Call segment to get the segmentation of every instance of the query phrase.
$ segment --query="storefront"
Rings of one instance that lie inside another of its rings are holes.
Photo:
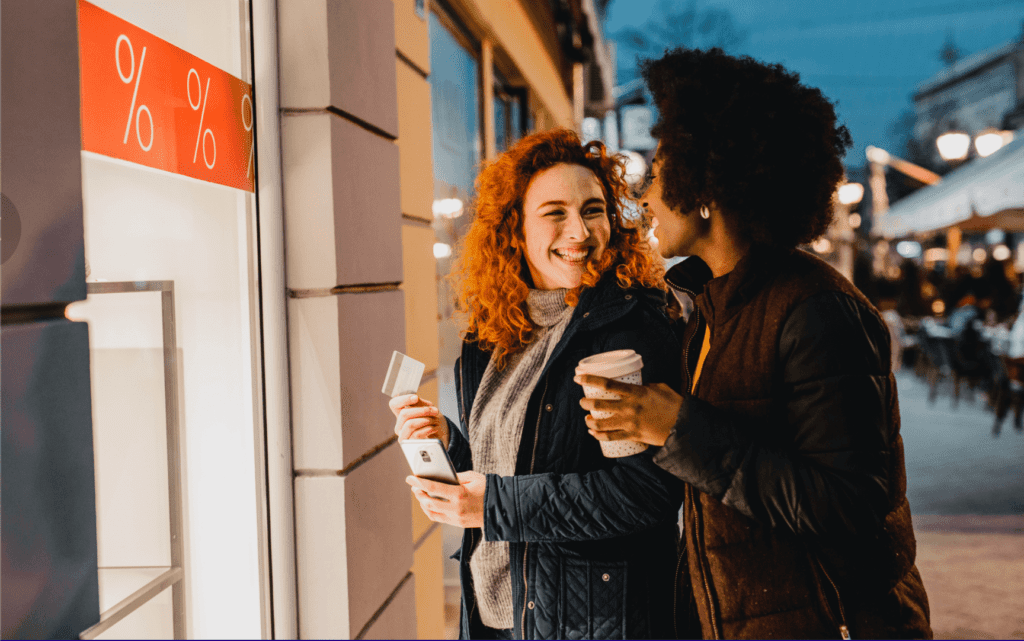
[[[4,637],[79,634],[84,638],[267,638],[274,634],[270,538],[291,539],[292,519],[282,513],[272,529],[271,510],[291,503],[290,471],[267,463],[281,454],[276,432],[287,434],[287,379],[267,367],[282,369],[286,350],[281,275],[280,205],[274,206],[275,165],[281,163],[274,138],[257,153],[257,139],[276,123],[276,101],[256,103],[252,86],[260,80],[276,96],[276,53],[273,42],[253,40],[254,31],[273,26],[274,3],[242,0],[182,0],[160,4],[103,0],[4,6],[5,120],[11,91],[61,91],[69,109],[47,124],[34,121],[30,108],[12,110],[15,120],[38,129],[35,139],[44,151],[60,135],[40,133],[80,123],[63,141],[79,140],[79,159],[65,162],[78,171],[51,187],[80,195],[80,205],[54,210],[63,218],[77,218],[81,231],[63,244],[79,265],[73,277],[84,278],[84,291],[59,298],[68,329],[87,328],[87,370],[77,373],[89,397],[80,400],[80,433],[92,437],[74,452],[60,452],[60,443],[43,460],[92,455],[91,466],[82,460],[79,478],[52,478],[48,484],[94,485],[68,508],[86,516],[74,522],[48,511],[42,494],[35,495],[40,523],[75,540],[93,571],[74,574],[80,585],[66,595],[42,592],[25,604],[28,619],[54,618],[9,628],[18,619],[5,592]],[[13,273],[4,282],[4,350],[33,325],[61,324],[36,303],[26,305],[24,323],[9,324],[10,292],[39,276],[26,262],[30,245],[11,251]],[[16,201],[37,260],[46,256],[46,232],[26,217],[36,208],[45,208],[45,192],[21,187],[17,169],[4,175],[5,219]],[[56,24],[78,35],[64,34],[62,60],[35,64],[31,53],[54,57],[62,52],[28,51],[17,29],[51,46]],[[6,492],[21,479],[9,477],[6,464],[21,453],[6,440],[14,421],[4,418],[4,523],[20,519]],[[67,552],[52,545],[21,568],[43,581],[55,581],[56,560]],[[61,623],[56,613],[70,606],[99,613],[99,621],[85,630],[82,618]],[[287,608],[294,608],[294,584],[279,606],[278,634],[288,635]],[[4,383],[31,370],[32,362],[4,360]],[[4,169],[32,152],[14,144],[4,148]],[[295,561],[278,552],[278,558],[285,590]],[[4,586],[19,559],[9,559],[5,526]],[[7,77],[15,64],[40,76]],[[19,404],[5,385],[4,411]],[[61,73],[60,85],[48,88],[47,72]],[[39,438],[55,426],[34,421]],[[269,166],[271,190],[260,190]],[[254,51],[263,72],[254,80]]]
[[[472,218],[468,209],[478,165],[531,129],[575,125],[572,80],[580,78],[574,13],[555,16],[547,3],[403,0],[390,3],[251,0],[5,0],[2,4],[3,380],[3,638],[438,638],[444,634],[443,530],[423,516],[404,481],[409,469],[396,444],[394,419],[379,388],[394,349],[427,365],[419,393],[448,409],[452,356],[438,347],[458,345],[437,280],[449,269],[441,244],[451,250]]]

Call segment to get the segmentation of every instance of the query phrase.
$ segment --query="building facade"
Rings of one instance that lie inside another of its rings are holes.
[[[473,182],[480,165],[528,131],[556,126],[579,128],[587,101],[605,89],[600,66],[607,56],[591,0],[436,0],[177,0],[173,2],[7,0],[2,4],[3,286],[3,637],[174,638],[441,638],[444,634],[444,529],[424,518],[404,482],[407,473],[380,384],[395,349],[426,364],[420,395],[451,406],[451,368],[459,338],[443,280],[453,248],[472,219]]]

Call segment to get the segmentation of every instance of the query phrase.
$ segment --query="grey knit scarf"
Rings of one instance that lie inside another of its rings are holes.
[[[469,422],[470,442],[475,471],[483,474],[514,475],[528,402],[543,369],[569,322],[573,308],[565,304],[566,289],[552,290],[530,290],[527,301],[530,318],[538,326],[530,343],[520,352],[511,357],[504,370],[498,370],[492,358],[486,369],[474,401]],[[482,540],[469,559],[474,589],[482,622],[490,628],[511,629],[514,624],[508,542]]]

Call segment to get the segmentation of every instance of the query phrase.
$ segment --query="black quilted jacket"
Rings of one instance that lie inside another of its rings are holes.
[[[653,450],[622,459],[605,459],[596,440],[587,433],[581,406],[582,388],[572,380],[577,362],[584,357],[609,350],[630,348],[642,355],[644,383],[663,382],[678,388],[680,375],[680,346],[659,304],[664,299],[660,292],[620,289],[612,279],[605,279],[594,288],[584,292],[530,399],[514,477],[487,476],[483,529],[466,529],[460,554],[462,590],[461,638],[479,638],[485,633],[474,600],[468,559],[480,538],[509,541],[516,638],[578,639],[665,638],[672,631],[672,588],[678,535],[677,517],[684,491],[684,484],[652,462]],[[459,472],[473,469],[466,427],[474,398],[491,354],[468,341],[455,368],[462,430],[452,428],[449,452]]]

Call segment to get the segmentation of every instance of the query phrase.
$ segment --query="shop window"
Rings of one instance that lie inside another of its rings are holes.
[[[252,83],[248,0],[180,0],[158,3],[117,0],[78,1],[83,143],[82,163],[87,300],[68,306],[68,317],[89,322],[97,508],[98,558],[102,620],[83,638],[262,637],[260,497],[262,472],[258,456],[262,414]]]

